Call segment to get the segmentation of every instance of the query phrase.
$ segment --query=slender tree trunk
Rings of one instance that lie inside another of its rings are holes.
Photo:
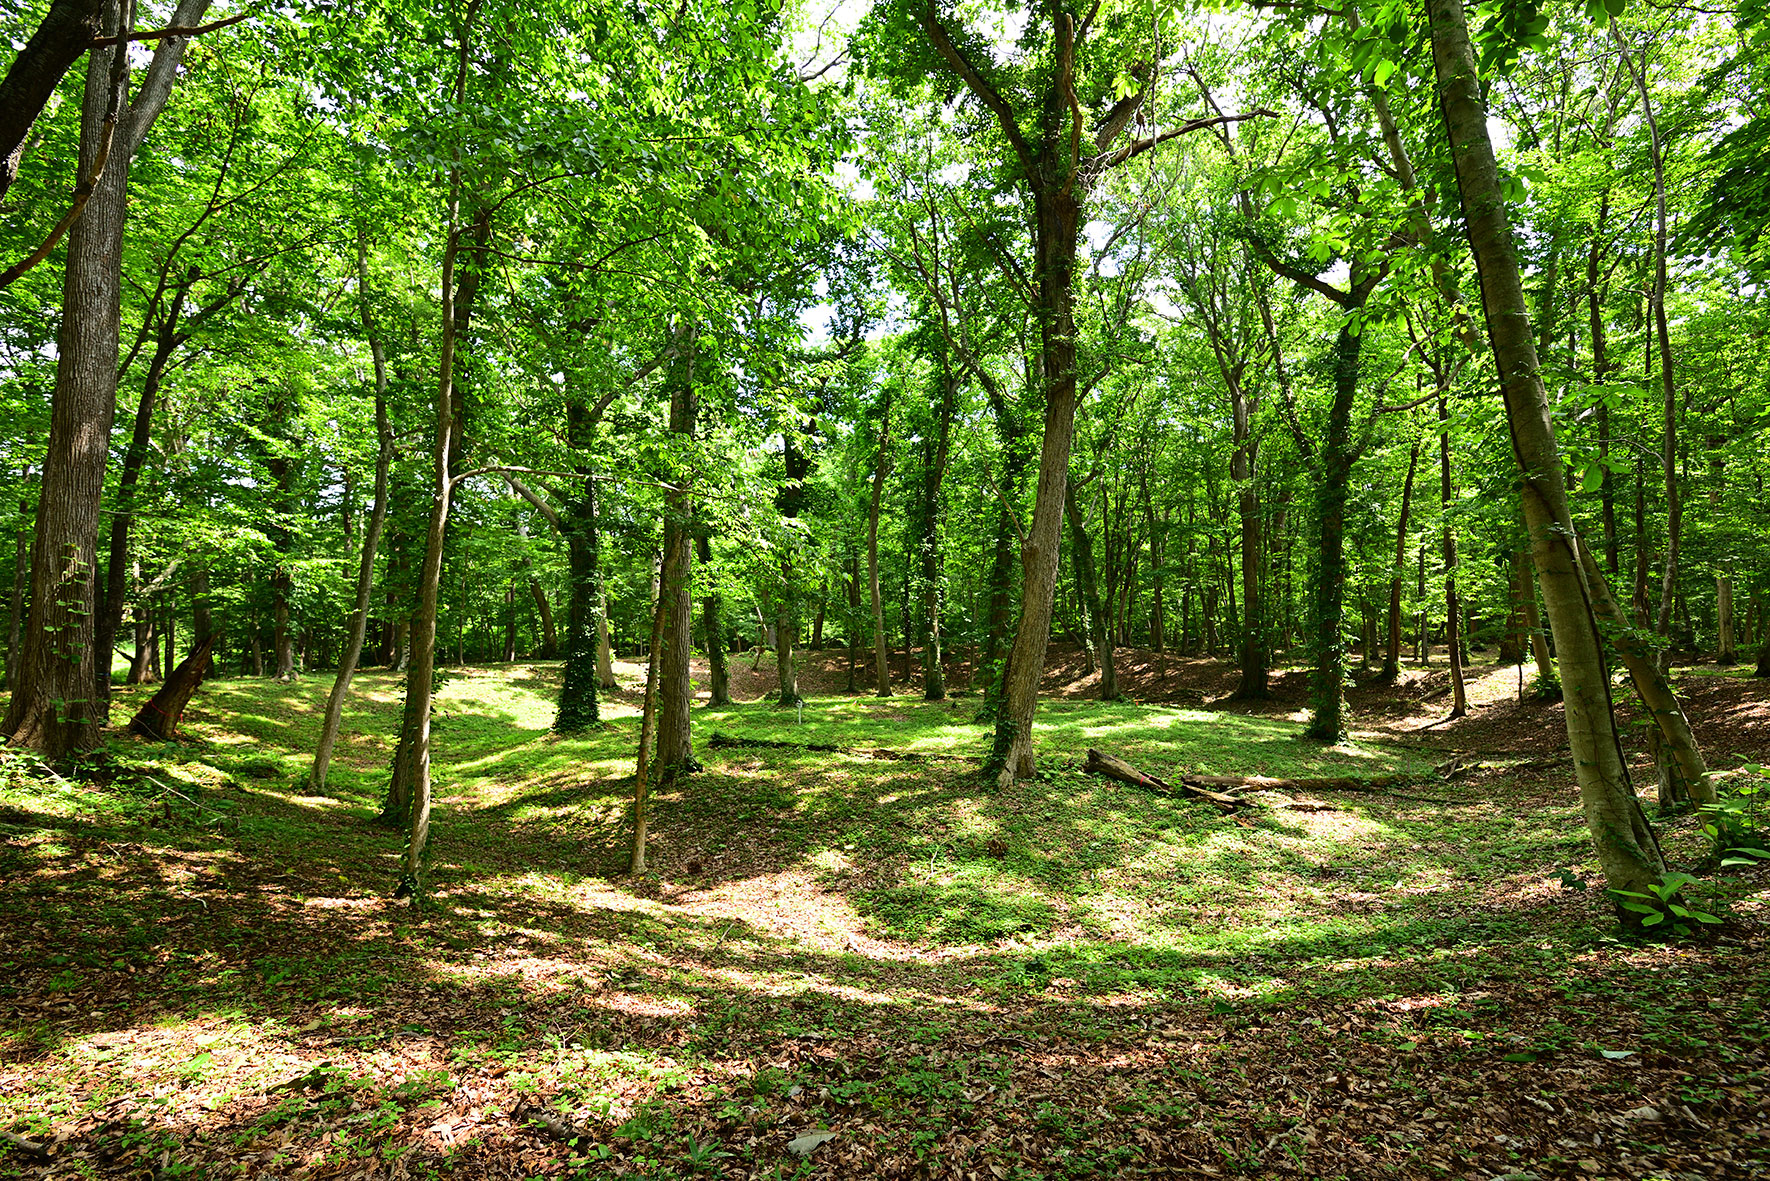
[[[848,611],[845,627],[847,643],[847,662],[846,693],[857,693],[857,668],[859,661],[860,640],[863,630],[861,606],[859,562],[858,557],[850,557],[847,583]]]
[[[668,602],[657,661],[659,702],[657,768],[661,782],[671,782],[700,768],[692,751],[691,714],[693,687],[691,674],[692,632],[693,507],[688,489],[692,481],[692,459],[685,454],[683,470],[666,469],[673,491],[666,491],[658,594]],[[675,380],[670,383],[669,430],[684,451],[691,447],[697,413],[692,323],[682,325],[675,335],[687,348],[677,362]]]
[[[394,442],[387,404],[387,372],[383,346],[371,313],[366,248],[363,238],[359,235],[357,245],[357,263],[359,287],[359,315],[370,350],[375,376],[375,410],[377,449],[372,506],[364,534],[357,576],[356,597],[348,635],[329,697],[309,781],[316,793],[325,791],[329,766],[341,723],[343,706],[360,659],[366,635],[377,552],[387,513],[389,478]]]
[[[710,691],[709,708],[731,705],[728,667],[722,613],[722,599],[711,578],[703,574],[704,595],[702,601],[702,615],[710,672]],[[703,534],[696,539],[697,559],[703,571],[710,570],[711,556],[710,539]]]
[[[1421,443],[1416,439],[1410,452],[1409,465],[1405,479],[1398,523],[1395,566],[1390,577],[1387,625],[1387,643],[1382,676],[1385,681],[1392,681],[1398,676],[1402,636],[1402,582],[1407,556],[1407,537],[1413,489]]]
[[[1593,612],[1609,628],[1609,637],[1629,674],[1645,711],[1656,723],[1655,747],[1666,756],[1655,761],[1674,768],[1663,782],[1672,784],[1675,794],[1703,803],[1712,803],[1715,797],[1706,762],[1692,732],[1682,706],[1661,670],[1650,647],[1643,642],[1612,595],[1592,554],[1582,538],[1579,543],[1579,554],[1592,596]]]
[[[1334,373],[1335,388],[1322,449],[1317,498],[1319,553],[1314,625],[1311,640],[1315,655],[1310,694],[1311,716],[1306,735],[1321,742],[1338,742],[1345,732],[1343,719],[1345,664],[1343,625],[1346,567],[1344,550],[1345,516],[1354,456],[1350,434],[1352,411],[1358,383],[1362,335],[1342,326],[1336,343]]]
[[[5,687],[10,690],[18,684],[18,668],[21,655],[21,636],[26,606],[25,593],[31,573],[28,523],[33,515],[28,499],[20,497],[19,523],[15,533],[15,560],[12,587],[9,600],[9,633],[5,671]],[[29,478],[29,466],[25,470],[25,479]]]
[[[795,648],[798,633],[799,611],[796,562],[797,546],[791,543],[783,550],[780,564],[781,586],[776,605],[776,652],[778,704],[789,707],[802,701],[797,691]],[[809,458],[792,433],[783,433],[783,482],[776,495],[776,506],[785,521],[797,520],[805,495],[805,481],[810,469]]]
[[[821,651],[825,645],[823,637],[828,595],[828,582],[827,578],[820,581],[814,613],[810,646],[812,651]]]
[[[1118,695],[1110,632],[1098,589],[1093,544],[1075,496],[1075,484],[1066,485],[1066,514],[1078,603],[1083,617],[1081,631],[1091,666],[1097,656],[1100,672],[1100,698],[1104,701],[1114,700]]]
[[[934,437],[923,441],[922,494],[915,515],[921,534],[918,544],[920,563],[920,609],[924,699],[932,702],[946,698],[942,646],[941,617],[943,602],[944,561],[940,538],[942,518],[942,488],[949,455],[951,422],[958,391],[958,380],[950,374],[943,376]]]
[[[890,434],[889,429],[890,404],[887,400],[881,412],[879,448],[875,466],[868,521],[867,552],[875,663],[875,694],[882,697],[891,695],[888,643],[885,627],[878,562],[878,534],[884,486],[889,465]]]
[[[1640,892],[1661,880],[1665,868],[1656,839],[1629,784],[1609,698],[1609,682],[1590,610],[1591,599],[1572,542],[1574,536],[1560,455],[1535,352],[1514,242],[1480,95],[1473,49],[1460,0],[1428,0],[1428,16],[1443,119],[1480,281],[1489,334],[1500,377],[1514,451],[1522,477],[1524,510],[1537,570],[1561,662],[1567,729],[1585,815],[1609,887]]]
[[[423,904],[431,811],[430,744],[442,570],[456,466],[465,451],[465,408],[456,385],[457,347],[467,338],[475,281],[482,258],[471,259],[457,286],[457,263],[464,228],[460,219],[462,183],[460,170],[450,173],[441,279],[442,306],[437,391],[434,416],[432,500],[418,585],[418,604],[411,621],[411,656],[406,682],[406,724],[409,736],[395,756],[396,778],[403,758],[409,761],[409,837],[403,863],[403,875],[394,897],[409,896],[414,907]],[[472,0],[459,34],[458,65],[451,92],[457,105],[465,101],[473,23],[480,10],[477,0]],[[476,244],[489,241],[490,207],[479,210],[474,223]]]
[[[636,761],[633,836],[628,871],[636,875],[645,872],[649,817],[649,797],[653,774],[652,743],[658,711],[657,706],[660,675],[660,650],[665,644],[664,636],[670,624],[668,617],[676,601],[674,596],[659,594],[655,600],[648,649],[648,668],[642,708],[641,727]]]
[[[1449,718],[1459,718],[1467,715],[1467,696],[1463,670],[1466,656],[1463,650],[1461,607],[1457,590],[1457,542],[1452,514],[1454,507],[1448,401],[1441,387],[1437,401],[1440,452],[1442,553],[1445,569],[1445,595],[1452,702]]]
[[[1235,484],[1240,531],[1242,614],[1239,651],[1240,679],[1234,697],[1241,699],[1263,699],[1269,696],[1268,681],[1270,657],[1260,576],[1263,542],[1261,506],[1254,473],[1257,444],[1252,432],[1253,400],[1243,392],[1240,381],[1231,383],[1234,448],[1231,461],[1231,475]]]
[[[99,611],[95,624],[95,646],[97,699],[108,715],[113,647],[123,614],[129,540],[139,479],[150,447],[152,418],[168,363],[179,341],[178,324],[186,297],[199,272],[194,267],[173,289],[168,309],[155,336],[155,347],[145,377],[121,471],[110,524],[106,578],[100,597]]]
[[[1655,631],[1669,640],[1681,544],[1682,507],[1677,475],[1677,403],[1673,362],[1665,304],[1668,277],[1667,248],[1668,226],[1666,183],[1658,123],[1647,87],[1645,51],[1638,69],[1619,25],[1611,24],[1612,37],[1635,84],[1649,135],[1650,158],[1653,170],[1656,216],[1653,242],[1654,270],[1649,296],[1649,308],[1658,356],[1663,412],[1661,463],[1665,487],[1667,522],[1665,562]],[[1669,643],[1660,652],[1661,671],[1670,668],[1671,650]]]

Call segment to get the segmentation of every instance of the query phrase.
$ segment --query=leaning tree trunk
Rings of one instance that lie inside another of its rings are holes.
[[[1665,867],[1655,836],[1630,785],[1612,713],[1607,672],[1590,609],[1591,599],[1571,540],[1575,537],[1559,449],[1538,364],[1515,246],[1480,93],[1474,55],[1461,0],[1428,0],[1428,15],[1442,114],[1479,276],[1489,335],[1499,373],[1516,460],[1522,477],[1522,497],[1535,563],[1560,659],[1569,742],[1586,818],[1609,888],[1643,893],[1661,880]]]
[[[204,678],[216,637],[211,635],[195,645],[183,661],[167,675],[161,687],[136,713],[129,726],[131,732],[153,740],[162,741],[175,739],[185,710]]]
[[[0,85],[0,197],[4,197],[16,177],[25,146],[25,140],[39,114],[49,102],[64,74],[88,51],[103,27],[107,6],[104,0],[53,0],[39,25],[12,63]]]
[[[343,706],[363,650],[372,595],[376,555],[386,517],[393,436],[387,408],[387,375],[384,351],[372,317],[369,301],[366,250],[359,236],[357,255],[361,320],[370,349],[376,382],[375,405],[377,448],[373,501],[369,521],[365,527],[358,573],[356,598],[349,633],[328,700],[309,780],[315,792],[324,792],[330,761],[341,723]]]
[[[1659,752],[1656,762],[1661,767],[1662,783],[1672,776],[1671,790],[1700,804],[1714,803],[1715,795],[1706,762],[1679,701],[1660,669],[1652,649],[1643,642],[1615,601],[1590,549],[1582,538],[1578,543],[1582,565],[1591,590],[1593,611],[1610,629],[1610,638],[1631,677],[1643,707],[1656,723]]]

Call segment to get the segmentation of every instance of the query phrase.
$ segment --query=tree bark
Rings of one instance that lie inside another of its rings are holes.
[[[704,533],[696,538],[697,559],[703,572],[702,618],[710,672],[710,690],[709,707],[719,707],[731,704],[728,667],[722,612],[722,597],[705,571],[710,570],[711,556],[710,540]]]
[[[1429,24],[1442,116],[1480,282],[1488,331],[1498,369],[1516,459],[1522,476],[1524,510],[1538,575],[1561,663],[1567,729],[1584,810],[1607,884],[1613,889],[1643,892],[1661,880],[1665,868],[1656,838],[1629,783],[1612,715],[1608,681],[1581,566],[1572,546],[1574,532],[1559,450],[1538,365],[1513,237],[1479,88],[1472,44],[1460,0],[1428,0]]]
[[[1452,690],[1452,705],[1448,717],[1452,719],[1466,716],[1467,712],[1461,609],[1457,588],[1457,543],[1452,514],[1454,506],[1449,428],[1448,400],[1442,387],[1437,400],[1440,451],[1441,489],[1442,552],[1445,569],[1446,627]]]
[[[691,671],[692,643],[692,572],[693,508],[688,490],[692,479],[692,458],[689,454],[697,415],[692,324],[686,323],[676,331],[677,340],[686,344],[685,354],[677,359],[675,379],[670,383],[669,429],[682,450],[681,464],[665,468],[672,491],[666,492],[659,580],[659,597],[668,601],[658,657],[658,698],[657,769],[661,782],[669,782],[698,769],[692,750],[690,709],[694,698]]]
[[[107,5],[103,0],[53,0],[43,20],[13,62],[0,85],[0,198],[4,197],[18,173],[27,135],[66,72],[91,48],[91,44],[100,34]]]
[[[55,391],[35,529],[29,616],[16,684],[0,731],[53,760],[97,744],[104,713],[95,700],[94,622],[97,531],[116,395],[120,317],[121,259],[126,218],[129,164],[169,97],[184,50],[184,38],[166,38],[158,46],[134,101],[117,113],[128,83],[126,46],[91,50],[82,109],[77,178],[89,176],[102,151],[112,156],[68,236]],[[195,24],[210,0],[181,0],[171,18],[178,25]],[[118,31],[120,5],[107,0],[103,28]]]
[[[875,466],[868,521],[867,552],[875,663],[875,695],[883,697],[891,695],[888,643],[885,627],[879,571],[878,548],[879,521],[885,482],[889,466],[890,448],[889,422],[891,406],[887,399],[881,411],[879,446]]]
[[[924,700],[937,701],[946,699],[941,630],[944,564],[940,538],[942,486],[949,456],[951,424],[959,383],[952,374],[942,374],[941,397],[937,406],[934,437],[923,440],[922,489],[915,516],[922,534],[919,542],[921,603],[920,622]]]
[[[1098,589],[1093,543],[1075,495],[1075,486],[1073,482],[1065,488],[1065,512],[1071,546],[1071,561],[1076,582],[1078,604],[1083,615],[1081,630],[1091,667],[1097,659],[1100,673],[1100,700],[1111,701],[1118,696],[1112,639]]]
[[[166,678],[160,689],[135,714],[129,726],[132,732],[153,740],[163,741],[175,739],[185,710],[204,678],[216,637],[212,635],[195,645],[190,653]]]

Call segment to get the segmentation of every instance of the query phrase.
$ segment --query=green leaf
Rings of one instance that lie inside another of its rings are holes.
[[[1396,62],[1386,59],[1378,63],[1373,74],[1373,83],[1379,87],[1384,87],[1397,70],[1398,66]]]

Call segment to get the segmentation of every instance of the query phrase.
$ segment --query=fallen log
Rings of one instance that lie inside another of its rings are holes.
[[[1477,802],[1407,794],[1388,790],[1391,786],[1411,783],[1416,777],[1402,774],[1367,777],[1288,777],[1203,775],[1183,774],[1175,784],[1147,775],[1124,761],[1090,748],[1085,771],[1170,794],[1182,794],[1240,807],[1247,803],[1241,794],[1264,791],[1365,793],[1387,795],[1395,798],[1449,805]]]
[[[947,761],[978,762],[978,756],[902,751],[885,748],[854,748],[825,743],[798,743],[743,737],[714,732],[709,738],[708,745],[711,749],[737,748],[742,749],[774,749],[804,752],[839,753],[878,760],[895,761]]]
[[[1291,778],[1254,775],[1246,776],[1188,775],[1183,777],[1187,783],[1207,787],[1221,788],[1233,791],[1334,791],[1380,793],[1386,787],[1412,782],[1413,777],[1401,774],[1367,777],[1311,777]]]
[[[1207,800],[1228,811],[1246,806],[1248,802],[1240,798],[1183,781],[1173,784],[1142,772],[1127,762],[1093,748],[1088,748],[1085,769],[1088,773],[1169,794],[1179,794]]]

